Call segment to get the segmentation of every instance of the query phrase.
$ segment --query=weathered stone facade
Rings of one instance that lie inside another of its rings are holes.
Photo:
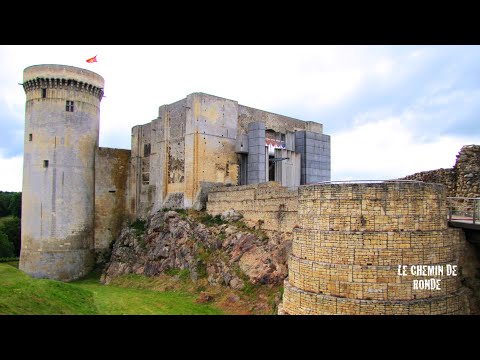
[[[149,123],[132,128],[132,155],[128,182],[127,207],[131,217],[145,218],[162,208],[203,208],[206,189],[216,185],[238,185],[262,183],[273,179],[289,186],[296,186],[307,183],[330,180],[330,137],[322,133],[322,124],[304,121],[244,106],[235,101],[203,93],[194,93],[179,101],[160,107],[158,117]]]
[[[285,283],[283,310],[289,314],[464,314],[469,312],[468,301],[464,290],[461,285],[461,276],[452,277],[442,276],[420,277],[411,275],[401,276],[397,273],[399,265],[406,265],[408,269],[413,265],[461,265],[464,242],[462,230],[447,228],[445,193],[443,185],[414,182],[389,182],[361,184],[328,184],[304,186],[299,189],[298,219],[299,227],[295,229],[292,250],[289,261],[289,276]],[[412,284],[415,279],[425,280],[431,277],[441,279],[441,290],[413,290]]]
[[[441,183],[445,185],[447,197],[480,197],[480,145],[464,145],[457,155],[455,165],[449,169],[440,169],[416,173],[402,178],[406,180],[417,180],[427,182]]]

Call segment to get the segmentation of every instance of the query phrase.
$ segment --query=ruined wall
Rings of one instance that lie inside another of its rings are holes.
[[[127,179],[129,167],[131,150],[108,148],[99,148],[96,154],[95,164],[95,250],[97,254],[109,248],[109,244],[119,236],[125,216],[126,206]]]
[[[297,224],[297,216],[298,194],[296,190],[289,190],[283,187],[278,182],[269,182],[259,184],[229,187],[223,187],[212,189],[208,195],[207,212],[213,216],[218,215],[227,210],[233,209],[242,214],[247,225],[254,226],[263,230],[290,233]]]
[[[397,275],[398,265],[434,265],[459,264],[465,241],[461,230],[447,228],[445,191],[443,186],[437,184],[392,182],[388,183],[348,184],[328,184],[299,187],[298,223],[300,228],[295,229],[292,251],[289,261],[289,276],[285,283],[283,302],[284,311],[290,314],[464,314],[469,312],[468,303],[465,292],[461,285],[461,277],[434,276],[441,279],[441,290],[413,290],[411,282],[415,279],[425,280],[429,277]]]
[[[446,185],[447,197],[480,197],[480,145],[464,145],[457,155],[455,165],[449,169],[441,169],[419,172],[400,179],[408,180],[416,180],[428,182],[440,183]]]
[[[161,172],[157,173],[159,181],[154,181],[157,191],[157,195],[154,200],[158,205],[154,210],[162,206],[175,208],[183,206],[185,186],[185,168],[186,164],[185,149],[186,119],[186,100],[183,99],[174,103],[160,107],[158,122],[158,129],[155,134],[158,144],[157,148],[159,153],[158,160],[153,163],[156,167],[163,162]],[[151,155],[156,156],[157,150]]]
[[[452,197],[456,196],[456,178],[454,169],[446,169],[443,168],[435,170],[421,172],[401,178],[403,180],[413,180],[426,182],[433,183],[437,183],[445,185],[447,197]]]
[[[261,122],[265,123],[265,128],[275,130],[273,131],[282,133],[306,130],[316,132],[322,134],[323,129],[323,125],[317,122],[305,121],[261,110],[238,104],[238,132],[241,134],[248,134],[248,124],[252,122]]]
[[[69,281],[81,277],[87,273],[93,265],[94,229],[94,180],[95,152],[98,147],[100,104],[103,95],[104,79],[97,74],[87,70],[64,65],[36,65],[24,69],[24,88],[26,95],[22,214],[22,245],[19,268],[34,277],[49,278]]]
[[[456,197],[480,197],[480,145],[467,145],[462,147],[462,148],[457,156],[456,163],[454,167],[456,178]]]
[[[154,198],[155,186],[150,185],[150,164],[151,141],[152,133],[151,128],[152,122],[144,125],[138,125],[132,128],[132,140],[130,166],[128,182],[127,209],[129,216],[142,218],[148,215],[152,208]]]

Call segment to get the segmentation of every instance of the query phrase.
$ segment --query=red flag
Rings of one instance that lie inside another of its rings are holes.
[[[86,60],[87,63],[90,63],[97,62],[96,58],[96,54],[95,56]]]

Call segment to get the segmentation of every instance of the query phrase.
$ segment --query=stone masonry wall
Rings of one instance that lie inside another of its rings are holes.
[[[468,146],[463,146],[457,157],[456,163],[454,167],[456,178],[456,197],[480,197],[480,145],[466,145]]]
[[[480,197],[480,145],[464,145],[456,157],[456,162],[452,169],[440,169],[416,173],[402,178],[406,180],[416,180],[428,182],[440,183],[446,185],[446,197]]]
[[[95,251],[98,253],[108,249],[111,242],[117,238],[120,234],[126,213],[126,201],[127,183],[130,155],[130,150],[100,147],[97,152],[95,162]]]
[[[388,183],[349,184],[330,184],[303,186],[299,188],[298,215],[299,228],[295,229],[292,250],[289,261],[289,275],[286,281],[283,299],[283,310],[289,314],[464,314],[469,313],[466,291],[461,287],[461,276],[432,276],[441,279],[441,290],[413,290],[412,284],[414,279],[425,280],[432,277],[397,275],[399,265],[434,265],[459,264],[464,244],[463,231],[447,228],[445,191],[443,185],[414,182],[392,182]]]
[[[228,187],[221,187],[211,190],[208,195],[207,212],[213,216],[218,215],[227,210],[232,209],[242,214],[247,225],[255,226],[267,231],[277,231],[287,233],[292,233],[293,228],[297,226],[297,218],[298,192],[281,186],[278,182],[268,182],[259,184]]]

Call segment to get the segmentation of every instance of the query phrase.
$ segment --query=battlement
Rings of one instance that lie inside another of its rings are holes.
[[[30,80],[40,77],[66,79],[74,79],[91,84],[99,88],[104,88],[104,78],[98,74],[92,71],[81,68],[66,65],[46,64],[41,64],[30,66],[24,69],[24,82]]]

